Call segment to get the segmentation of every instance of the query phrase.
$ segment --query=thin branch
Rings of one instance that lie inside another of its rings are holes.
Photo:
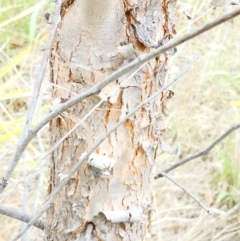
[[[27,223],[31,220],[32,220],[33,216],[28,215],[19,211],[16,209],[4,206],[0,206],[0,214],[16,219],[21,221]],[[42,230],[44,230],[45,224],[44,222],[40,220],[36,220],[32,225]]]
[[[175,164],[171,166],[163,171],[164,173],[168,173],[173,170],[186,163],[201,156],[206,155],[218,144],[223,141],[226,137],[236,130],[240,128],[240,123],[235,125],[234,125],[229,129],[222,135],[216,140],[214,142],[204,149],[184,159],[178,163]],[[154,179],[157,179],[163,177],[161,173],[163,172],[161,172],[155,176]]]
[[[22,204],[21,211],[23,214],[27,212],[26,210],[27,210],[29,195],[29,189],[30,185],[29,182],[24,182],[23,189],[24,187],[22,200],[21,202]],[[28,171],[28,161],[27,154],[25,151],[22,156],[23,166],[23,173],[26,175]],[[29,238],[29,231],[22,236],[22,241],[30,241]],[[26,223],[22,222],[21,225],[21,230],[22,230],[26,227]]]
[[[207,213],[211,215],[211,211],[202,203],[201,203],[197,197],[196,197],[189,191],[177,182],[164,172],[160,172],[162,173],[160,174],[168,179],[184,191],[194,199]]]
[[[175,82],[182,76],[186,73],[186,72],[191,66],[196,59],[196,57],[194,57],[180,73],[172,79],[163,87],[153,94],[153,95],[146,99],[140,104],[136,107],[113,127],[92,147],[89,151],[80,157],[78,161],[56,188],[52,191],[47,200],[42,210],[27,224],[26,228],[19,233],[12,241],[17,241],[32,225],[35,222],[42,216],[53,202],[55,198],[59,191],[63,190],[62,189],[80,167],[82,164],[95,150],[106,138],[135,113],[139,110],[145,105],[154,99],[161,93],[165,90]]]
[[[61,20],[60,13],[62,2],[62,0],[58,0],[55,9],[52,26],[45,51],[42,59],[39,71],[36,81],[34,85],[32,96],[26,117],[23,129],[22,138],[24,138],[28,135],[28,131],[30,128],[35,111],[36,106],[42,83],[50,54],[53,41],[58,25],[59,24]]]
[[[0,195],[6,187],[11,176],[23,152],[26,148],[29,143],[40,129],[50,121],[68,108],[88,97],[99,93],[103,88],[123,75],[147,62],[152,59],[169,50],[201,34],[230,19],[235,17],[240,14],[240,7],[235,10],[231,11],[212,21],[196,29],[181,37],[178,37],[170,41],[163,46],[148,54],[144,54],[140,56],[125,66],[117,70],[111,74],[102,81],[84,92],[79,94],[65,102],[55,107],[55,109],[38,123],[36,126],[30,129],[27,136],[19,144],[12,160],[0,184]]]

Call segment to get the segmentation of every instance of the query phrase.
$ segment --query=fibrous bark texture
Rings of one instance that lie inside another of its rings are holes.
[[[46,231],[46,240],[102,240],[106,241],[129,240],[142,240],[150,235],[152,205],[151,204],[151,183],[153,179],[152,172],[157,144],[161,134],[161,121],[165,108],[165,104],[168,94],[164,92],[159,98],[143,108],[129,119],[105,140],[75,174],[55,200],[47,214]],[[53,104],[64,101],[94,85],[115,70],[131,61],[142,53],[149,52],[170,40],[174,34],[175,0],[71,0],[64,3],[61,14],[62,18],[53,45],[51,59],[52,74],[51,75]],[[64,112],[62,115],[52,121],[50,126],[52,147],[62,138],[84,117],[88,114],[95,105],[102,101],[96,110],[55,148],[51,156],[49,193],[55,188],[78,160],[81,155],[86,152],[111,128],[143,100],[148,97],[164,84],[167,79],[167,64],[169,56],[165,53],[147,64],[132,77],[128,79],[131,73],[126,74],[107,87],[98,95],[92,96]],[[94,228],[89,229],[89,225]]]

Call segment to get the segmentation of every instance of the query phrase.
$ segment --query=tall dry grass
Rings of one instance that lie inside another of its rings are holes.
[[[240,74],[239,70],[240,62],[240,37],[238,29],[240,21],[239,17],[190,41],[183,47],[179,47],[179,51],[172,64],[181,67],[184,62],[193,55],[197,54],[199,58],[191,69],[179,82],[174,85],[175,95],[168,103],[168,114],[165,118],[166,123],[170,126],[169,135],[170,141],[177,132],[178,137],[175,143],[180,145],[180,152],[177,157],[164,154],[159,156],[156,169],[160,171],[187,156],[203,149],[215,140],[229,128],[240,121]],[[155,182],[154,195],[155,210],[153,226],[154,240],[163,241],[240,241],[240,131],[238,130],[225,139],[221,144],[217,145],[209,155],[196,159],[173,171],[169,175],[198,197],[204,204],[210,208],[212,215],[208,215],[193,199],[168,180],[162,178]],[[187,31],[220,15],[225,11],[231,9],[231,5],[218,9],[209,9],[203,1],[195,1],[193,12],[193,20],[181,19],[178,26],[179,31],[187,25]],[[202,16],[195,23],[194,21],[198,16]]]

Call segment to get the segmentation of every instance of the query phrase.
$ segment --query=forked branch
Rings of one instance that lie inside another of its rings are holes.
[[[153,178],[156,179],[163,177],[162,173],[168,173],[173,170],[184,164],[201,156],[206,155],[218,144],[223,141],[226,137],[236,130],[240,128],[240,123],[235,125],[234,125],[229,129],[222,135],[216,140],[207,147],[204,149],[184,159],[178,163],[175,164],[166,169],[159,173]]]

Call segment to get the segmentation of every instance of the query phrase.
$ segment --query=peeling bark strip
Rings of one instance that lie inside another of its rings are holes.
[[[165,107],[167,96],[163,94],[160,98],[154,101],[132,117],[102,144],[68,183],[47,213],[46,240],[86,240],[86,236],[90,240],[142,240],[150,233],[151,219],[151,198],[152,166],[160,130],[161,120]],[[174,27],[175,5],[176,1],[170,0],[114,0],[72,0],[65,1],[61,12],[62,20],[59,26],[53,45],[51,60],[52,73],[51,80],[54,85],[52,93],[53,101],[70,98],[77,93],[84,91],[100,81],[110,73],[119,67],[129,62],[137,56],[144,52],[150,52],[157,46],[163,44],[171,38],[175,32]],[[82,154],[88,150],[114,125],[142,101],[163,85],[167,79],[167,65],[168,55],[162,55],[151,61],[140,71],[126,83],[122,83],[130,74],[121,77],[116,82],[105,88],[99,96],[93,96],[64,112],[61,117],[55,119],[50,123],[51,139],[51,147],[59,140],[105,96],[118,87],[117,91],[107,100],[86,120],[84,124],[71,134],[56,148],[51,157],[51,168],[49,192],[54,189],[69,171]]]

